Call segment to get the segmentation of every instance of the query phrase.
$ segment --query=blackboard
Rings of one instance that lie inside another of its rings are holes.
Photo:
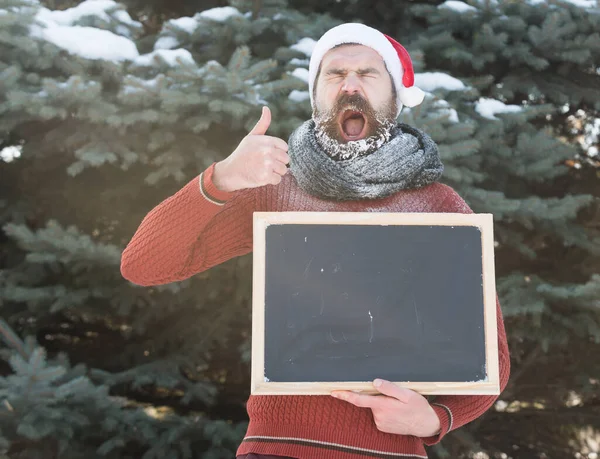
[[[498,393],[495,288],[493,265],[492,219],[490,214],[288,213],[256,213],[254,217],[254,270],[252,368],[252,394],[323,394],[338,389],[374,391],[370,382],[376,378],[387,379],[425,394],[456,393],[486,394]]]

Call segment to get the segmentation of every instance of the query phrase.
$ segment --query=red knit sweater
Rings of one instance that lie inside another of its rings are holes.
[[[143,220],[123,253],[121,264],[121,274],[132,283],[146,286],[170,283],[185,279],[234,257],[249,253],[252,249],[252,215],[254,211],[345,211],[402,212],[443,212],[472,213],[471,208],[449,187],[437,182],[421,189],[403,191],[387,198],[367,201],[333,202],[312,197],[299,188],[294,178],[288,173],[280,184],[230,193],[219,191],[212,182],[213,165],[151,210]],[[441,422],[441,433],[428,439],[380,432],[375,426],[370,409],[356,407],[350,403],[327,396],[250,396],[247,407],[250,422],[245,437],[236,454],[259,453],[311,459],[427,458],[424,446],[438,443],[451,429],[456,429],[480,416],[494,404],[497,396],[446,395],[437,397],[432,405]],[[499,360],[501,389],[505,389],[510,373],[509,353],[500,305],[497,303]]]

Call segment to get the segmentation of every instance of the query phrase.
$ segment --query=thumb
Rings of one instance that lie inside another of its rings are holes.
[[[402,402],[407,403],[414,394],[414,391],[401,387],[392,382],[384,380],[376,379],[373,383],[374,387],[381,393],[388,396],[392,397]]]
[[[250,131],[249,135],[264,135],[269,127],[271,120],[271,115],[270,110],[267,106],[263,106],[262,111],[261,117],[258,121],[254,128]]]

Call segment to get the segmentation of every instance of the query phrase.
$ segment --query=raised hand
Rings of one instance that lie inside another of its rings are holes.
[[[231,155],[222,161],[216,164],[213,176],[213,182],[218,189],[229,192],[247,188],[253,188],[271,184],[275,185],[281,182],[283,176],[287,173],[289,160],[287,143],[279,138],[265,134],[271,122],[271,113],[269,108],[265,106],[262,111],[261,117],[253,129],[245,136]]]

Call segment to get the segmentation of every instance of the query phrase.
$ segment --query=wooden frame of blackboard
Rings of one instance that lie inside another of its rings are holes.
[[[350,390],[368,393],[377,393],[370,381],[361,382],[347,381],[284,382],[268,381],[265,377],[265,292],[266,230],[269,225],[303,224],[344,225],[402,225],[477,226],[481,231],[483,279],[484,321],[486,368],[486,378],[480,381],[468,382],[418,382],[392,381],[398,385],[418,392],[424,395],[454,394],[469,395],[496,395],[500,393],[499,384],[499,374],[494,253],[493,214],[421,213],[334,212],[255,212],[253,220],[253,285],[252,310],[251,395],[328,395],[334,390]]]

